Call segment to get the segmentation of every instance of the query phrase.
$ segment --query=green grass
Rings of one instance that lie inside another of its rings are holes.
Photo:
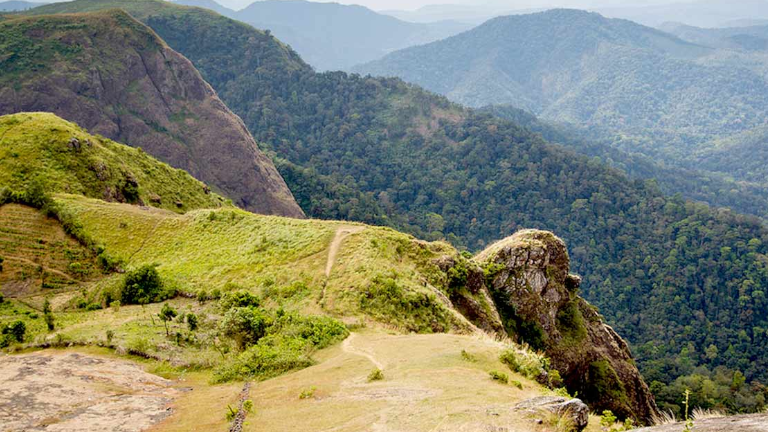
[[[156,160],[142,151],[88,133],[83,129],[52,114],[42,113],[22,113],[0,117],[0,188],[4,187],[17,191],[25,190],[34,181],[42,182],[45,191],[78,194],[96,198],[138,203],[160,207],[178,212],[199,208],[213,208],[226,205],[223,198],[215,194],[206,192],[205,185],[184,172]]]

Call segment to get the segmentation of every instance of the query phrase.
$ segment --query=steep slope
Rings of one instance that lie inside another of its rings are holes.
[[[408,23],[389,16],[379,14],[362,6],[331,3],[320,3],[301,0],[268,0],[255,2],[232,17],[261,29],[268,29],[282,41],[289,44],[310,64],[319,70],[344,70],[356,65],[377,59],[393,51],[442,39],[469,29],[471,25],[454,22],[441,22],[425,24]]]
[[[110,201],[149,205],[179,212],[202,208],[216,208],[226,205],[223,198],[213,193],[203,184],[193,178],[186,172],[159,162],[141,150],[128,147],[105,138],[92,135],[76,125],[48,113],[21,113],[0,117],[0,187],[19,192],[26,190],[38,182],[47,193],[72,193]]]
[[[82,125],[92,131],[143,149],[176,167],[184,169],[234,200],[240,206],[259,212],[298,217],[304,216],[272,162],[261,153],[240,119],[225,106],[188,60],[172,50],[149,29],[123,12],[114,10],[90,15],[10,19],[0,24],[0,31],[4,35],[0,53],[4,72],[0,78],[0,113],[5,114],[24,111],[50,111]]]
[[[232,207],[192,210],[182,214],[163,209],[109,202],[86,197],[111,179],[109,168],[120,162],[122,154],[137,154],[138,163],[128,157],[121,168],[143,167],[143,176],[137,180],[143,193],[152,193],[153,185],[160,184],[177,195],[200,183],[175,171],[129,147],[87,136],[82,130],[49,114],[20,114],[1,118],[4,148],[20,156],[2,170],[12,179],[23,178],[32,170],[51,178],[43,192],[19,194],[22,203],[40,206],[35,197],[79,239],[129,270],[128,279],[134,269],[157,268],[170,297],[180,292],[204,302],[210,297],[223,299],[219,306],[225,324],[239,301],[255,302],[276,312],[267,325],[279,325],[284,315],[289,323],[302,322],[304,316],[328,316],[350,322],[368,322],[403,332],[473,334],[537,343],[519,328],[504,328],[488,288],[484,286],[484,270],[446,243],[427,243],[389,229],[339,222],[325,222],[256,215]],[[590,340],[591,348],[606,355],[619,371],[632,370],[620,376],[622,386],[645,389],[645,394],[630,393],[632,408],[603,401],[595,407],[615,408],[618,414],[647,422],[650,416],[643,404],[654,409],[652,398],[643,383],[627,351],[610,351],[614,340]],[[122,275],[112,275],[90,284],[86,277],[72,280],[82,291],[58,302],[66,307],[93,310],[109,306],[117,298],[130,305],[125,293],[129,285],[121,286]],[[541,357],[512,346],[505,355],[495,354],[513,370],[545,385],[560,386],[553,369]],[[219,362],[218,379],[248,378],[242,371],[250,368],[259,380],[310,365],[303,360],[280,372],[259,373],[270,364],[260,357],[252,359],[247,351],[232,362]],[[31,224],[12,218],[3,219],[11,223],[3,229],[13,234],[23,226],[28,237],[55,231],[56,221],[43,225],[44,214],[25,206],[7,204],[0,206],[0,216],[19,213],[30,215]],[[191,348],[182,352],[157,346],[154,350],[138,349],[145,357],[166,359],[187,364],[195,358],[205,368],[204,353],[218,348],[187,340]],[[552,360],[568,379],[567,365],[584,351],[582,346],[560,346],[550,353],[563,358]],[[59,326],[84,334],[104,316],[93,314],[71,321],[59,319]],[[312,328],[338,336],[347,331],[327,318],[319,318]],[[565,246],[550,252],[559,272],[568,272]],[[23,302],[34,305],[47,292],[25,293]],[[600,392],[587,381],[573,386],[574,390]],[[86,172],[97,160],[108,168],[91,175]],[[548,305],[540,298],[541,308],[554,307],[543,315],[558,315],[559,305]],[[546,317],[526,317],[540,327],[547,327]],[[523,276],[519,282],[534,284],[540,279],[534,274]],[[528,233],[512,239],[526,248]],[[90,251],[81,252],[85,259],[78,267],[86,271]],[[563,244],[550,233],[535,233],[556,243]],[[66,187],[78,179],[87,187],[80,189]],[[549,286],[552,291],[563,281],[552,279]],[[3,185],[18,191],[20,184],[12,182]],[[206,317],[205,321],[220,321],[221,316]],[[1,287],[4,295],[12,285],[4,283]],[[60,231],[44,238],[63,237]],[[9,249],[13,261],[22,259]],[[363,352],[345,346],[344,351]],[[198,195],[208,196],[199,186]],[[574,292],[570,300],[580,301]],[[596,314],[592,322],[602,322]],[[78,255],[70,252],[75,263]],[[82,147],[72,144],[82,140]]]
[[[359,72],[399,77],[471,106],[506,104],[525,109],[544,119],[607,132],[611,146],[626,152],[637,153],[668,165],[694,171],[701,170],[703,161],[697,154],[713,147],[713,140],[735,137],[765,126],[768,87],[765,58],[744,52],[725,52],[687,42],[665,33],[623,20],[607,19],[595,14],[571,10],[555,10],[542,13],[496,18],[473,30],[445,40],[391,54],[383,59],[354,69]],[[750,181],[735,170],[710,164],[714,176],[732,176],[737,181]],[[760,47],[756,36],[742,41],[742,46]],[[734,208],[764,218],[765,212],[754,212],[745,205]],[[732,205],[733,201],[714,197],[713,205]],[[695,197],[708,193],[703,186],[687,196]],[[756,187],[765,188],[766,182],[762,179]],[[761,193],[763,201],[768,195]]]
[[[189,57],[254,133],[281,157],[280,167],[306,211],[313,217],[362,221],[393,226],[426,239],[448,238],[451,242],[477,251],[523,227],[557,231],[571,248],[573,270],[584,277],[582,288],[586,298],[600,307],[608,323],[631,342],[642,371],[665,398],[666,407],[679,407],[679,393],[663,387],[695,373],[716,383],[717,393],[701,398],[703,406],[738,400],[729,409],[760,410],[758,399],[740,396],[753,387],[732,388],[720,379],[742,373],[750,380],[764,381],[766,304],[762,299],[768,274],[764,264],[768,238],[760,223],[750,218],[663,196],[652,183],[635,182],[595,160],[580,157],[507,121],[466,110],[396,79],[369,78],[341,73],[315,74],[298,56],[266,33],[206,11],[149,0],[122,1],[125,8],[151,25],[169,44]],[[46,6],[45,11],[91,9],[104,5],[90,0]],[[687,331],[692,326],[710,331]]]

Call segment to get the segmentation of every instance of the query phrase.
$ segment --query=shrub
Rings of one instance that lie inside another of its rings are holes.
[[[312,398],[316,390],[316,387],[310,387],[312,388],[302,390],[299,396],[299,399],[308,399]]]
[[[378,368],[374,368],[369,374],[367,378],[368,383],[369,382],[378,381],[384,380],[384,376],[383,372]]]
[[[114,332],[111,330],[107,330],[106,333],[106,338],[107,342],[110,346],[114,336]]]
[[[202,304],[209,299],[208,294],[209,293],[205,290],[199,290],[197,294],[197,299],[200,304]]]
[[[122,288],[121,295],[121,304],[146,304],[163,300],[163,283],[155,265],[145,265],[126,274]]]
[[[0,291],[0,304],[3,304],[5,301],[3,294]]]
[[[4,257],[3,259],[3,257],[0,257],[0,272],[4,271],[3,270]]]
[[[245,412],[250,413],[253,411],[253,401],[249,399],[244,401],[242,407]]]
[[[258,297],[245,290],[240,290],[238,291],[230,292],[223,295],[219,302],[219,306],[223,312],[224,311],[234,308],[258,307],[260,305],[260,301]]]
[[[18,320],[10,324],[2,326],[1,334],[10,336],[11,338],[18,342],[24,342],[26,331],[26,324],[22,321]]]
[[[508,376],[504,373],[496,371],[490,371],[489,374],[490,378],[495,381],[505,384],[507,384],[509,380]]]
[[[166,335],[169,336],[168,322],[170,321],[178,315],[177,311],[172,307],[166,303],[163,306],[159,314],[158,315],[165,325]]]
[[[50,301],[46,298],[44,302],[43,309],[44,318],[49,332],[55,330],[55,319],[51,308]]]
[[[462,359],[469,362],[476,362],[477,360],[475,356],[467,352],[466,350],[462,349],[461,354]]]
[[[220,325],[221,332],[226,336],[232,338],[236,343],[239,349],[243,350],[252,345],[256,344],[266,333],[266,329],[271,323],[270,317],[261,310],[251,307],[239,307],[230,309],[226,314]]]
[[[510,380],[510,384],[511,384],[521,390],[523,389],[523,387],[522,383],[516,380]]]
[[[186,320],[189,330],[193,332],[197,330],[198,326],[198,316],[193,313],[188,313],[186,316]]]
[[[605,428],[609,428],[613,426],[616,422],[617,421],[617,417],[609,410],[604,410],[601,416],[600,422],[601,426]]]
[[[115,313],[116,313],[120,311],[121,303],[119,300],[117,300],[110,303],[111,310],[112,308]]]

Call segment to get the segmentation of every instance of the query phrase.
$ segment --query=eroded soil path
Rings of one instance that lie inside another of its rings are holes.
[[[366,351],[357,348],[353,346],[353,342],[356,337],[356,333],[351,333],[350,336],[345,339],[342,345],[342,348],[344,352],[355,355],[365,357],[375,365],[378,369],[382,370],[384,369],[384,365],[376,359],[373,355]]]
[[[345,226],[338,229],[332,242],[329,248],[328,257],[325,272],[326,277],[330,276],[334,264],[338,253],[344,240],[350,235],[363,231],[366,227],[358,226]]]
[[[171,381],[148,373],[136,364],[123,360],[74,352],[42,351],[23,355],[5,355],[0,358],[0,431],[101,431],[136,432],[144,430],[159,422],[170,414],[169,405],[181,392],[171,387]]]

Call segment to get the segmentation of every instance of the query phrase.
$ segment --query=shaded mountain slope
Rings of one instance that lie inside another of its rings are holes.
[[[228,109],[188,60],[171,49],[149,29],[123,12],[115,10],[89,15],[11,19],[0,24],[0,31],[5,36],[0,49],[4,73],[0,78],[0,114],[27,111],[50,111],[82,125],[92,131],[144,150],[208,183],[243,207],[259,212],[299,217],[303,214],[271,161],[260,152],[241,120]]]
[[[362,6],[331,3],[320,3],[301,0],[269,0],[256,2],[232,15],[227,15],[262,29],[269,29],[282,41],[289,44],[310,64],[320,70],[345,70],[355,65],[378,59],[389,53],[400,49],[441,39],[469,29],[471,25],[455,22],[441,22],[425,24],[408,23],[390,16],[382,15]]]

